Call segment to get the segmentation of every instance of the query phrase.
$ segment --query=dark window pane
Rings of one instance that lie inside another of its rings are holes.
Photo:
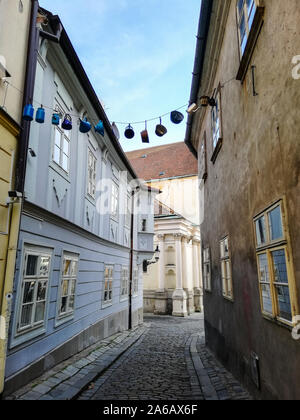
[[[29,304],[31,305],[27,305],[23,306],[21,316],[20,324],[20,328],[21,328],[32,325],[31,324],[31,320],[32,314],[33,304]]]
[[[62,297],[61,310],[60,312],[63,313],[65,313],[67,308],[67,297]]]
[[[33,276],[37,275],[37,268],[38,260],[38,256],[33,255],[29,255],[28,254],[27,259],[26,276]]]
[[[289,290],[288,286],[276,286],[277,298],[279,306],[279,316],[284,319],[290,321],[292,321],[292,314],[290,298]]]
[[[265,222],[265,218],[264,216],[257,220],[256,223],[256,231],[257,241],[257,245],[260,246],[266,243],[266,231]]]
[[[278,206],[268,214],[269,218],[270,232],[270,237],[272,241],[276,240],[284,238],[283,237],[283,232],[281,216],[281,210],[280,206]]]
[[[38,301],[40,301],[45,300],[46,296],[47,286],[47,281],[42,281],[38,283],[37,300]]]
[[[28,303],[33,302],[33,298],[34,292],[35,282],[25,282],[24,286],[23,303]]]
[[[285,252],[284,249],[282,250],[272,252],[273,263],[274,267],[274,279],[275,283],[284,283],[288,284],[288,279]]]

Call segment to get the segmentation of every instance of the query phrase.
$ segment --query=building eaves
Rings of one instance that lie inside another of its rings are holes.
[[[193,74],[191,91],[189,105],[197,103],[198,99],[198,94],[201,83],[205,55],[208,35],[212,11],[213,4],[214,0],[202,0],[199,24],[197,37],[196,52],[195,57]],[[185,143],[196,158],[199,156],[193,145],[191,139],[191,133],[194,115],[192,114],[188,116],[186,133],[185,138]]]

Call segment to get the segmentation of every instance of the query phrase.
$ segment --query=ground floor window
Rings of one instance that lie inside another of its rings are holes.
[[[257,259],[259,283],[259,287],[262,313],[273,318],[276,318],[285,322],[292,323],[294,316],[298,315],[295,283],[288,243],[287,227],[285,223],[284,212],[284,202],[280,201],[256,217],[254,221],[257,251]]]
[[[128,296],[129,277],[129,271],[128,267],[123,267],[122,271],[121,280],[121,298],[124,298]]]
[[[63,253],[63,261],[61,281],[61,290],[59,310],[59,317],[63,317],[72,315],[74,311],[75,299],[75,295],[77,279],[78,265],[78,255],[69,253]]]
[[[21,301],[18,321],[17,332],[20,333],[43,326],[45,321],[47,295],[49,283],[51,259],[52,259],[52,253],[49,249],[30,246],[26,245],[24,251],[24,259],[22,275],[22,284]]]
[[[104,276],[104,284],[103,303],[106,304],[110,304],[112,303],[113,291],[113,280],[114,270],[113,266],[107,266],[105,267]]]
[[[135,270],[134,268],[133,279],[133,295],[136,296],[138,295],[138,284],[139,276],[138,274],[139,272],[137,268]]]

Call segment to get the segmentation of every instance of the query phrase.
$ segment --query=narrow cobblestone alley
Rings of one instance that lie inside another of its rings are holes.
[[[147,326],[147,331],[133,346],[96,381],[90,385],[77,399],[84,400],[200,400],[211,399],[215,400],[238,399],[250,399],[250,397],[227,371],[215,361],[213,357],[205,348],[201,335],[203,331],[203,318],[196,314],[186,319],[181,319],[170,317],[146,317],[145,322]],[[199,361],[202,367],[202,373],[199,373],[199,365],[197,366],[191,352],[192,341],[198,346],[196,352],[201,352],[202,364],[198,355]]]
[[[5,398],[9,400],[97,400],[108,401],[139,400],[143,401],[154,400],[176,401],[191,400],[195,401],[212,400],[250,400],[250,396],[233,377],[215,358],[206,347],[204,342],[203,319],[203,314],[195,314],[187,318],[177,318],[169,316],[145,316],[144,324],[140,327],[131,331],[124,331],[99,342],[50,370],[42,376]]]

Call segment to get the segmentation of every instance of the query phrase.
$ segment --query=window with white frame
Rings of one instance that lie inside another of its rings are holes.
[[[218,151],[222,138],[222,129],[221,108],[221,97],[220,90],[221,88],[219,87],[215,96],[215,106],[212,107],[211,114],[212,136],[212,142],[213,150],[214,154],[218,153]],[[216,160],[213,157],[212,160]]]
[[[88,147],[88,180],[87,191],[88,195],[94,199],[95,198],[96,190],[96,169],[97,161],[94,155]]]
[[[206,291],[211,291],[211,271],[210,252],[210,248],[206,248],[204,249],[203,250],[203,273],[204,287]]]
[[[137,296],[138,294],[138,290],[139,274],[138,276],[139,271],[137,267],[135,270],[134,268],[133,277],[133,286],[132,288],[133,292],[133,296]]]
[[[63,256],[63,261],[61,281],[60,305],[59,308],[59,318],[64,317],[72,315],[74,311],[75,299],[76,288],[78,268],[78,254],[64,253]]]
[[[221,268],[222,282],[222,288],[223,296],[228,299],[233,300],[233,290],[232,273],[231,260],[229,248],[229,238],[227,237],[220,241]]]
[[[119,206],[119,189],[116,183],[112,181],[111,196],[111,217],[114,217],[112,218],[116,219],[118,218]]]
[[[132,212],[131,205],[131,197],[132,196],[128,195],[126,197],[126,210],[125,221],[125,225],[128,227],[130,227],[131,223],[131,210]]]
[[[128,267],[124,267],[122,268],[121,281],[121,298],[127,297],[128,296],[129,286],[129,269]]]
[[[71,131],[66,131],[57,126],[56,126],[54,130],[54,144],[53,157],[53,161],[58,165],[67,173],[69,173],[70,163],[70,147]]]
[[[238,0],[237,5],[237,11],[238,25],[239,33],[240,47],[241,55],[244,54],[249,36],[253,23],[257,6],[255,0]]]
[[[18,333],[25,332],[43,326],[45,321],[47,295],[49,283],[52,254],[51,250],[35,247],[25,246],[24,257],[24,262],[22,280],[22,285],[21,302],[17,330]]]
[[[258,270],[260,296],[262,313],[273,318],[286,322],[291,323],[294,316],[298,315],[295,280],[292,266],[292,262],[289,256],[288,244],[283,215],[284,209],[283,201],[281,201],[263,212],[254,219]]]
[[[103,302],[105,304],[110,304],[112,303],[113,291],[113,280],[114,270],[113,266],[106,266],[104,272],[104,283]]]

